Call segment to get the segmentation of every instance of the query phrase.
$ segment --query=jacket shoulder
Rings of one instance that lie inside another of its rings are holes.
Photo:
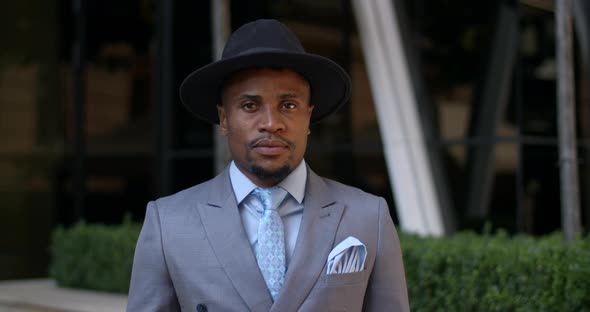
[[[207,202],[212,191],[216,179],[221,179],[222,177],[218,176],[212,179],[174,193],[174,194],[158,198],[154,200],[156,206],[159,211],[168,210],[180,210],[193,207],[197,204]]]
[[[326,186],[329,190],[339,201],[343,201],[347,203],[360,204],[368,204],[371,206],[379,206],[379,201],[384,200],[382,197],[369,193],[359,188],[342,183],[328,178],[320,177]]]
[[[196,185],[195,185],[179,191],[173,194],[156,199],[157,202],[161,203],[168,202],[181,201],[189,199],[198,198],[202,198],[209,193],[209,189],[211,188],[212,180],[209,180]]]

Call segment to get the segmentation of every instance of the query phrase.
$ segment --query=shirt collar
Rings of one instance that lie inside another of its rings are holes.
[[[300,204],[303,202],[307,177],[307,170],[305,161],[303,159],[298,166],[284,179],[277,185],[288,191],[295,200]],[[239,170],[233,161],[232,161],[229,168],[230,180],[238,204],[240,204],[250,193],[253,190],[257,187],[252,181]]]

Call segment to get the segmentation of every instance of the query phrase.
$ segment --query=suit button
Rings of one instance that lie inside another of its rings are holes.
[[[208,310],[206,305],[202,304],[198,304],[196,307],[196,311],[199,312],[207,312]]]

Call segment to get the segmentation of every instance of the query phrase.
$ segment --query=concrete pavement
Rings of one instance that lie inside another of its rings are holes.
[[[0,281],[0,312],[116,312],[125,311],[128,296],[122,295],[96,292],[83,290],[63,288],[57,287],[54,281],[50,279],[34,279],[30,280]]]

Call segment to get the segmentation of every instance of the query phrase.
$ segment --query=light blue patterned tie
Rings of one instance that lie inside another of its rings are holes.
[[[251,193],[261,202],[264,211],[258,225],[258,241],[256,247],[256,256],[257,262],[273,300],[278,296],[280,290],[284,283],[286,267],[285,252],[285,244],[283,222],[278,212],[278,208],[287,194],[285,190],[279,187],[272,188],[257,188]]]

